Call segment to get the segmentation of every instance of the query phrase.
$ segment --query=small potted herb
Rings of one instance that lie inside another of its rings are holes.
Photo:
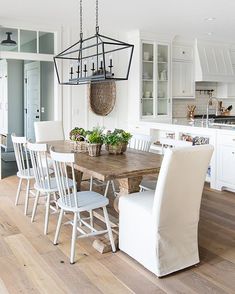
[[[101,152],[101,147],[104,141],[103,128],[97,127],[91,131],[87,131],[86,139],[88,143],[88,151],[90,156],[99,156]]]
[[[128,133],[123,130],[119,129],[115,129],[113,132],[109,131],[106,135],[104,141],[106,145],[106,150],[111,154],[121,154],[126,151],[127,145],[130,138],[132,137],[130,133]]]
[[[75,128],[71,130],[69,136],[70,136],[70,140],[74,142],[76,152],[77,151],[87,151],[87,146],[85,139],[86,135],[86,131],[82,128],[76,127]]]

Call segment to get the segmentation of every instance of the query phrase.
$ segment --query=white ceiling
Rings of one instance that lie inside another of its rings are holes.
[[[155,0],[145,0],[141,1],[135,0],[99,0],[100,6],[100,27],[116,30],[127,30],[140,29],[144,31],[155,32],[177,35],[188,37],[204,37],[218,39],[226,39],[235,42],[235,0],[163,0],[159,1]],[[25,21],[26,23],[41,24],[64,25],[77,23],[79,29],[79,0],[69,0],[65,1],[57,0],[6,0],[0,0],[1,7],[0,16],[0,25],[1,19],[8,20],[16,20]],[[95,0],[83,0],[84,12],[84,27],[89,25],[94,27],[95,23],[94,18]],[[217,20],[209,22],[204,20],[209,17],[215,17]],[[207,35],[208,32],[213,32],[212,36]]]

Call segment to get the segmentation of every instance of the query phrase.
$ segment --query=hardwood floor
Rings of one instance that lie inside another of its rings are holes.
[[[101,255],[91,246],[94,239],[79,239],[76,246],[77,254],[77,263],[70,266],[68,257],[70,250],[71,226],[63,226],[59,245],[55,246],[51,243],[54,236],[57,214],[51,215],[48,236],[43,236],[44,206],[40,204],[36,217],[36,221],[32,224],[29,216],[25,217],[23,213],[23,195],[21,195],[19,207],[14,206],[15,195],[18,179],[14,176],[5,179],[0,182],[0,294],[7,293],[142,293],[205,293],[235,293],[235,194],[227,192],[218,192],[212,191],[206,187],[204,191],[201,210],[201,217],[199,229],[199,238],[201,262],[196,266],[171,275],[167,277],[159,279],[149,272],[136,262],[125,254],[119,251],[114,254],[108,253]],[[109,211],[116,216],[111,208]],[[32,208],[32,199],[29,206]]]

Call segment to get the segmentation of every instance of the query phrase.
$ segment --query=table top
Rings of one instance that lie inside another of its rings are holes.
[[[107,151],[103,150],[101,152],[101,156],[96,157],[92,157],[88,155],[88,153],[79,152],[75,152],[75,169],[88,174],[103,181],[114,179],[128,178],[132,178],[157,173],[161,165],[162,160],[163,156],[161,155],[148,152],[143,152],[128,148],[124,154],[120,155],[110,155]],[[47,143],[49,146],[53,146],[55,151],[60,152],[73,152],[73,142],[69,141],[52,141]]]

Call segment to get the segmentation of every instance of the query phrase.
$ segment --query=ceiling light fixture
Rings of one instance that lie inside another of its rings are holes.
[[[98,0],[96,0],[96,20],[95,35],[84,39],[83,37],[82,16],[82,0],[80,0],[80,40],[54,57],[54,62],[59,84],[66,85],[79,85],[83,84],[116,80],[114,81],[127,80],[128,78],[133,54],[134,46],[125,42],[99,34],[98,15]],[[63,74],[64,69],[65,69],[65,73]],[[121,63],[122,67],[119,66]],[[67,75],[66,72],[66,67],[67,69]]]
[[[204,19],[206,20],[204,21],[215,21],[217,19],[214,17],[209,17]]]
[[[213,35],[213,32],[207,32],[208,37],[209,36]]]
[[[7,38],[8,39],[3,40],[1,43],[2,46],[15,46],[17,45],[16,41],[12,40],[11,38],[12,32],[6,32]]]

